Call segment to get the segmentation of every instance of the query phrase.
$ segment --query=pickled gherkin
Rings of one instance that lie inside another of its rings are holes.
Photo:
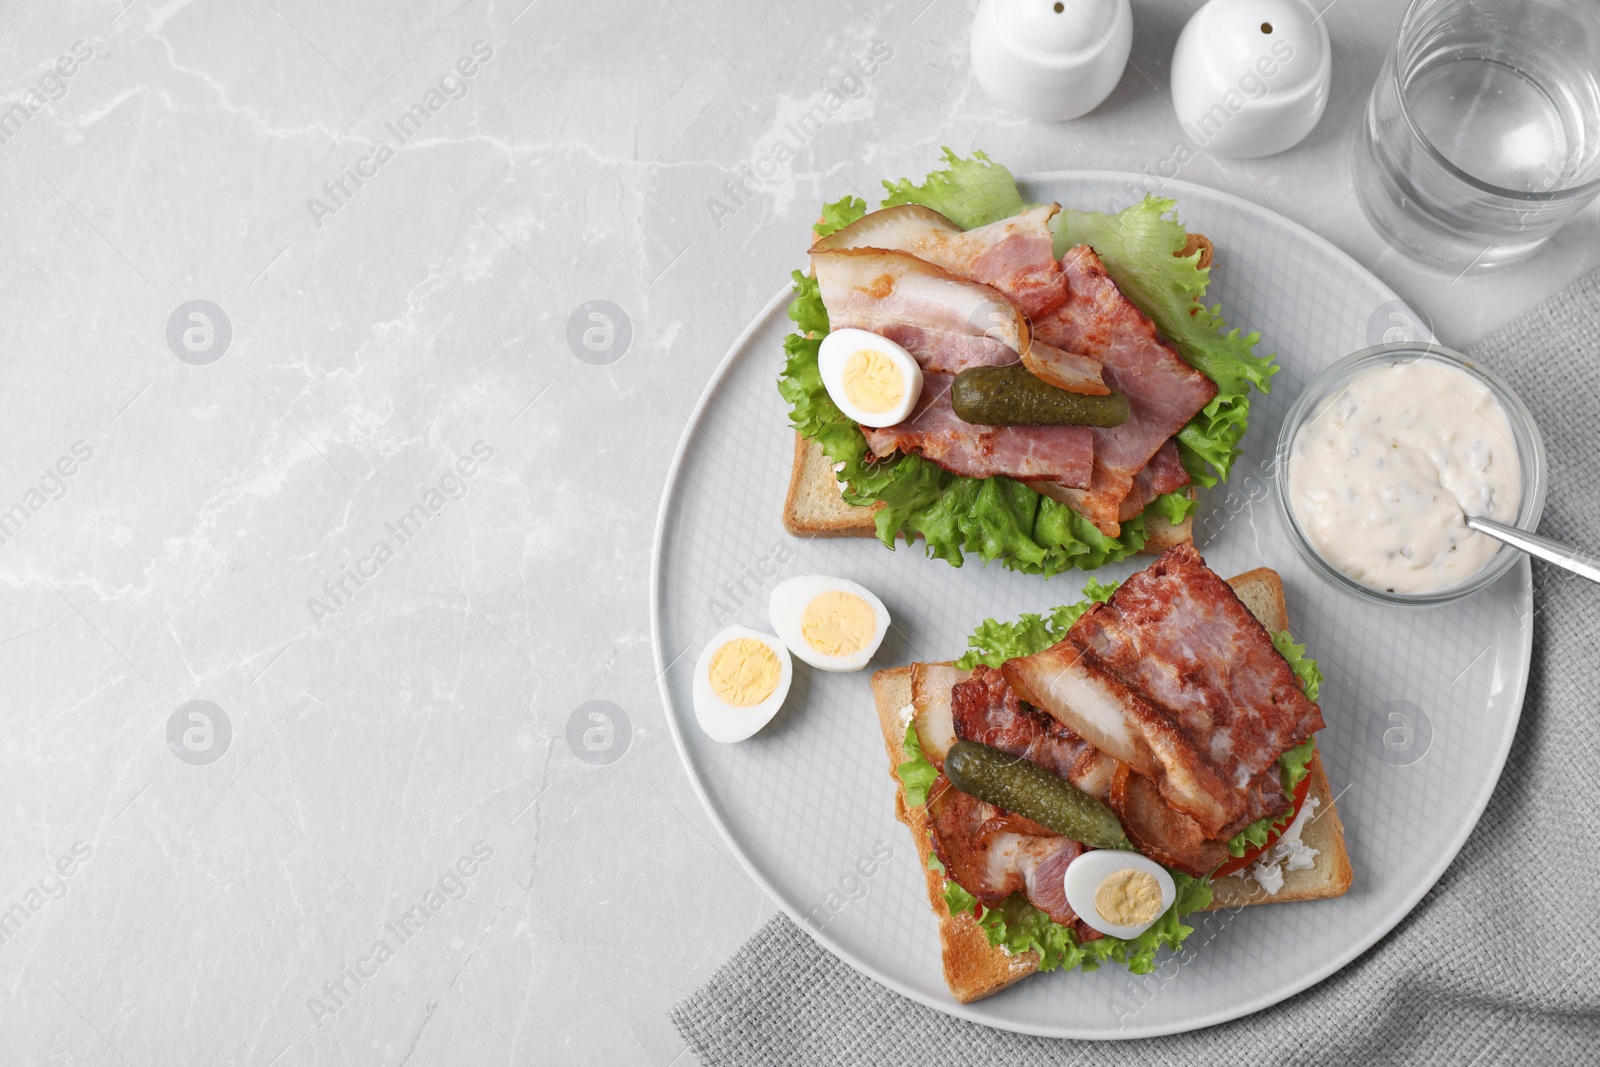
[[[1036,377],[1020,364],[970,368],[958,374],[951,387],[951,404],[957,416],[968,423],[995,425],[1073,425],[1108,427],[1120,425],[1129,417],[1129,403],[1122,394],[1090,395],[1069,392],[1051,385]]]
[[[944,774],[956,789],[1037,823],[1092,848],[1128,847],[1128,843],[1120,823],[1109,807],[1041,766],[983,744],[962,740],[951,746],[944,760]]]

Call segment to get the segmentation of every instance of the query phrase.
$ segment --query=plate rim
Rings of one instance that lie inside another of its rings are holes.
[[[667,521],[689,447],[701,416],[751,339],[791,297],[792,287],[786,283],[750,320],[719,361],[697,399],[673,453],[658,508],[652,541],[649,581],[650,632],[657,687],[674,747],[699,802],[738,864],[778,909],[832,956],[898,994],[945,1015],[998,1030],[1046,1038],[1104,1041],[1127,1041],[1198,1031],[1252,1015],[1297,995],[1331,977],[1382,940],[1409,915],[1449,869],[1476,828],[1499,783],[1522,717],[1531,670],[1532,626],[1528,624],[1532,605],[1531,565],[1525,556],[1501,582],[1515,574],[1523,589],[1524,622],[1520,629],[1519,667],[1515,681],[1515,708],[1493,762],[1493,773],[1480,799],[1434,866],[1417,883],[1390,920],[1378,924],[1343,950],[1302,973],[1293,983],[1194,1020],[1155,1025],[1135,1032],[1087,1032],[994,1018],[978,1008],[986,999],[967,1004],[928,996],[864,961],[846,946],[811,928],[744,851],[722,818],[689,754],[673,708],[662,642],[662,555]],[[1295,234],[1331,260],[1373,279],[1390,300],[1402,300],[1384,281],[1338,246],[1284,215],[1231,193],[1180,179],[1160,179],[1160,195],[1180,198],[1186,190],[1227,201],[1249,213],[1288,225]],[[1143,189],[1145,175],[1116,170],[1055,170],[1017,175],[1018,186],[1051,182],[1129,179]]]

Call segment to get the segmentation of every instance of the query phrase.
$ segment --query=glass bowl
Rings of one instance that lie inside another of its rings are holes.
[[[1427,359],[1459,369],[1488,387],[1504,411],[1514,434],[1521,472],[1521,496],[1514,525],[1530,533],[1538,526],[1545,499],[1546,460],[1540,433],[1528,408],[1501,378],[1457,352],[1432,342],[1414,342],[1374,346],[1339,360],[1316,377],[1291,406],[1279,436],[1274,465],[1276,494],[1279,510],[1294,546],[1310,568],[1329,584],[1358,599],[1379,604],[1418,607],[1442,604],[1465,598],[1494,582],[1512,567],[1521,553],[1503,544],[1481,569],[1457,585],[1423,593],[1395,593],[1371,587],[1340,570],[1321,555],[1300,525],[1289,498],[1288,465],[1293,444],[1304,424],[1333,399],[1353,376],[1368,368]]]

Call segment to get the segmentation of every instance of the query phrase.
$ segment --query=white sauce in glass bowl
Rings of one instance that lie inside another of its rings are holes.
[[[1490,389],[1466,372],[1438,361],[1419,359],[1362,370],[1301,425],[1292,445],[1288,470],[1289,500],[1298,523],[1317,552],[1335,568],[1372,589],[1403,594],[1429,593],[1458,585],[1483,568],[1500,547],[1499,542],[1466,527],[1462,513],[1514,523],[1522,491],[1518,450],[1508,417]]]

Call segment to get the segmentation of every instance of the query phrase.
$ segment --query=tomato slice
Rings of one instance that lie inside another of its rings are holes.
[[[1247,851],[1244,855],[1231,860],[1215,870],[1210,877],[1216,878],[1226,876],[1241,870],[1255,861],[1276,844],[1298,814],[1308,795],[1311,777],[1308,773],[1296,787],[1293,793],[1293,804],[1289,821],[1285,823],[1282,829],[1270,832],[1264,845]]]

